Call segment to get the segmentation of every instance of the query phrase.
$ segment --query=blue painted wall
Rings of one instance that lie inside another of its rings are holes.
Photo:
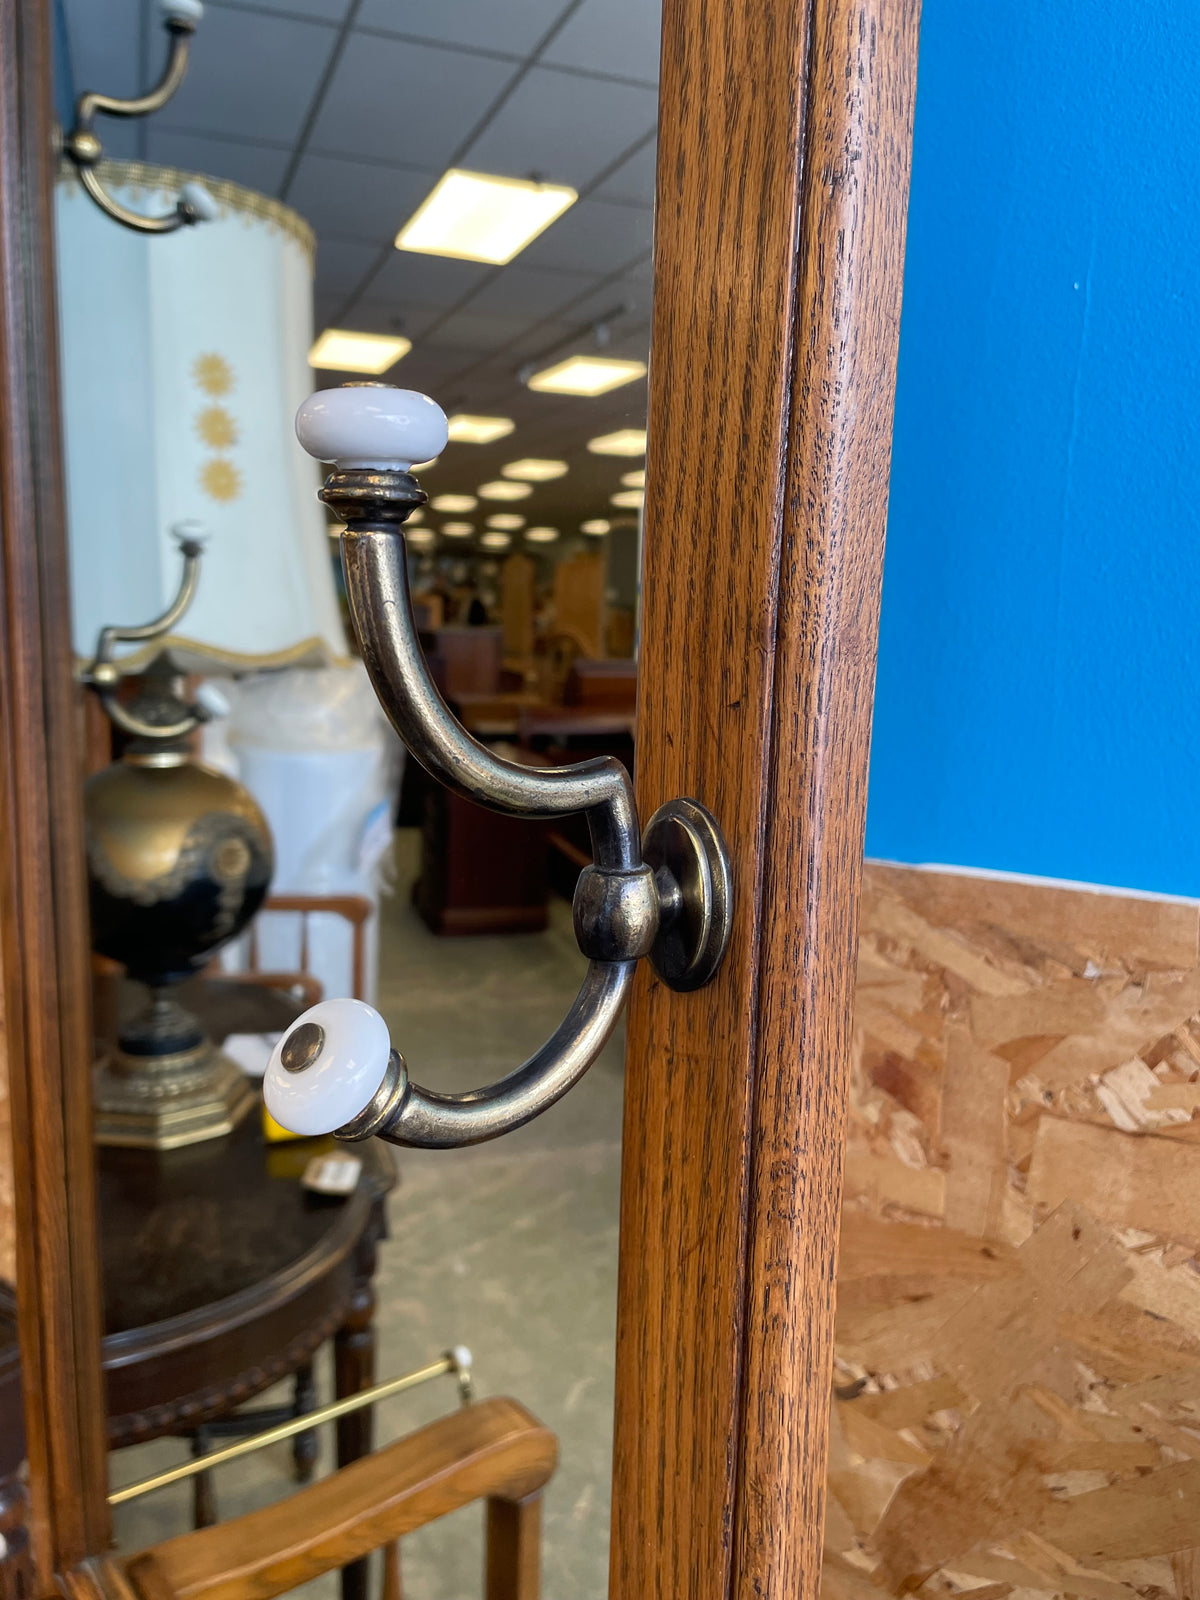
[[[925,0],[868,828],[868,854],[889,859],[983,867],[1200,896],[1200,187],[1200,5],[1191,0]]]

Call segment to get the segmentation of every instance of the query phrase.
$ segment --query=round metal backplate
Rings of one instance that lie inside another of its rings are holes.
[[[716,820],[700,803],[682,797],[664,804],[649,820],[643,838],[643,859],[653,869],[659,890],[661,911],[660,929],[648,958],[661,979],[675,991],[692,991],[705,985],[718,970],[728,943],[732,918],[732,875],[728,851]]]

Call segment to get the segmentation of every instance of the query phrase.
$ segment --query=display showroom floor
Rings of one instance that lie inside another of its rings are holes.
[[[378,1279],[378,1372],[381,1379],[422,1365],[453,1344],[467,1344],[474,1356],[478,1395],[508,1394],[522,1401],[560,1437],[560,1466],[547,1491],[544,1530],[544,1592],[549,1600],[597,1600],[606,1590],[612,1412],[623,1040],[619,1033],[574,1092],[537,1122],[497,1143],[458,1152],[395,1151],[400,1180],[391,1200],[391,1238],[382,1248]],[[513,1068],[553,1031],[573,997],[584,966],[572,936],[569,906],[555,900],[546,933],[499,938],[439,939],[429,933],[410,907],[419,835],[407,829],[397,835],[395,891],[382,906],[379,1005],[416,1079],[439,1090],[474,1088]],[[465,1600],[482,1592],[482,1510],[473,1506],[404,1540],[402,1554],[406,1600]],[[215,1481],[223,1519],[290,1492],[288,1446],[282,1445],[219,1470]],[[129,1551],[186,1529],[191,1493],[179,1485],[115,1512],[119,1547]],[[377,1442],[398,1437],[456,1404],[452,1380],[445,1378],[376,1408]],[[186,1457],[184,1442],[166,1439],[116,1456],[113,1481],[126,1482]],[[327,1352],[317,1369],[321,1400],[331,1397]],[[332,1428],[322,1429],[320,1471],[329,1471]],[[323,1600],[336,1592],[332,1578],[307,1587]]]

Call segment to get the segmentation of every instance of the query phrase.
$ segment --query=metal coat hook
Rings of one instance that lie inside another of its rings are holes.
[[[589,964],[579,995],[555,1033],[530,1059],[501,1081],[467,1094],[437,1094],[413,1082],[380,1014],[358,1000],[325,1000],[302,1016],[274,1050],[264,1083],[267,1108],[280,1123],[299,1134],[335,1133],[346,1140],[378,1135],[396,1144],[446,1148],[483,1142],[521,1126],[557,1101],[590,1067],[612,1032],[639,959],[646,956],[662,980],[675,990],[698,989],[717,972],[728,944],[732,910],[731,868],[718,823],[698,802],[680,797],[659,808],[640,836],[632,783],[624,765],[609,755],[558,768],[536,769],[502,759],[470,736],[440,696],[425,662],[410,604],[403,523],[427,498],[409,468],[439,455],[447,441],[447,418],[428,397],[380,383],[359,383],[319,392],[300,407],[296,432],[308,453],[336,465],[319,494],[342,524],[341,545],[349,607],[365,665],[382,706],[408,749],[433,777],[473,801],[512,816],[543,819],[581,811],[588,817],[595,860],[580,874],[572,907],[576,938]]]
[[[83,187],[100,209],[117,222],[133,231],[156,234],[173,232],[179,228],[215,218],[218,207],[206,188],[196,181],[183,184],[175,209],[162,217],[145,217],[124,206],[105,189],[96,170],[103,154],[102,143],[93,126],[96,113],[133,119],[157,112],[172,98],[186,76],[192,35],[203,14],[202,0],[162,0],[161,9],[169,43],[168,59],[158,86],[139,98],[124,100],[89,91],[80,95],[76,103],[74,126],[65,139],[64,150],[78,171]]]
[[[95,692],[111,721],[129,736],[158,744],[185,737],[208,718],[199,705],[186,706],[174,694],[161,690],[152,692],[146,704],[156,713],[154,720],[122,705],[115,692],[121,677],[120,665],[113,658],[117,643],[145,643],[166,635],[187,611],[196,593],[203,547],[199,524],[184,523],[174,529],[184,564],[177,593],[165,611],[147,624],[127,627],[110,625],[101,629],[92,661],[79,673],[80,681]]]

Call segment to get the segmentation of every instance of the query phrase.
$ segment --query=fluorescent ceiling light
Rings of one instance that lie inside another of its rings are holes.
[[[309,350],[308,363],[313,368],[367,373],[377,375],[385,371],[412,349],[411,340],[398,336],[384,336],[331,328],[324,331]]]
[[[405,531],[408,544],[415,548],[424,549],[433,546],[436,542],[436,536],[432,530],[418,528]]]
[[[607,534],[611,528],[611,523],[606,519],[590,519],[580,524],[581,533],[593,536],[601,536]]]
[[[405,525],[407,527],[414,527],[422,523],[425,519],[424,507],[419,507],[410,514]]]
[[[504,530],[518,530],[525,525],[526,517],[513,513],[497,513],[487,517],[486,521],[489,528]]]
[[[618,507],[641,509],[644,499],[644,491],[636,489],[630,489],[617,492],[611,496],[611,504]]]
[[[636,456],[646,454],[647,430],[627,428],[589,440],[587,447],[589,452],[602,455],[617,456]]]
[[[620,481],[623,486],[631,488],[645,488],[645,469],[638,469],[621,475]]]
[[[448,441],[453,442],[465,442],[477,444],[487,444],[498,440],[512,433],[515,427],[514,421],[508,418],[482,416],[458,413],[448,418]]]
[[[432,509],[439,512],[458,513],[472,511],[477,505],[477,499],[473,495],[447,493],[436,496],[430,502]]]
[[[480,498],[487,500],[502,501],[514,501],[526,498],[532,493],[532,489],[528,484],[504,480],[494,480],[479,486],[477,492]]]
[[[395,245],[397,249],[506,265],[575,201],[578,194],[570,187],[450,169],[396,236]]]
[[[539,392],[593,396],[601,395],[645,375],[647,365],[638,361],[576,355],[532,375],[528,380],[528,387]]]
[[[441,530],[443,534],[457,538],[470,536],[474,531],[474,526],[471,522],[459,521],[451,521],[443,524]]]
[[[488,549],[507,549],[511,543],[511,534],[500,531],[487,531],[481,537],[480,542],[482,546]]]
[[[558,529],[550,526],[536,526],[526,530],[524,537],[529,543],[548,544],[557,541],[560,536]]]
[[[524,458],[502,466],[501,471],[505,478],[534,482],[550,481],[564,476],[569,471],[566,461],[534,458]]]

